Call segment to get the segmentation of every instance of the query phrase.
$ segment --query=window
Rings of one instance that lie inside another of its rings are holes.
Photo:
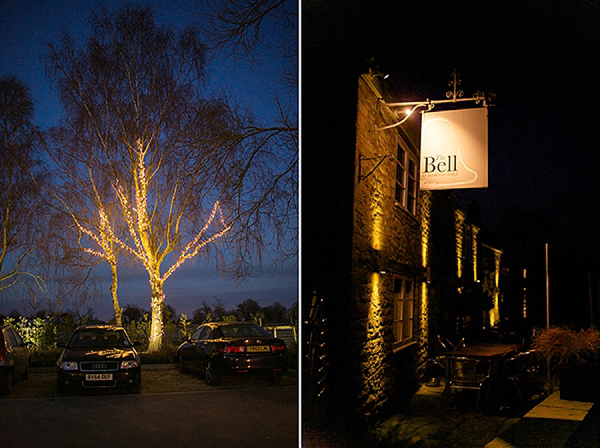
[[[399,277],[394,280],[394,321],[393,330],[396,343],[404,344],[412,341],[413,337],[414,311],[415,294],[416,282],[412,279]]]
[[[191,337],[190,339],[193,340],[198,340],[200,339],[200,335],[203,329],[204,331],[205,327],[198,327],[194,332]]]
[[[15,340],[17,346],[22,347],[25,345],[20,335],[13,329],[13,333]]]
[[[417,192],[417,164],[413,158],[402,146],[399,141],[397,144],[396,169],[396,178],[395,201],[414,215],[416,214]]]
[[[8,328],[6,332],[5,333],[6,344],[8,348],[13,347],[17,347],[17,342],[11,328]]]
[[[199,340],[202,340],[211,339],[212,337],[213,332],[211,328],[207,326],[204,326],[202,329],[201,333],[199,335]]]
[[[407,176],[408,177],[407,188],[407,202],[406,207],[412,214],[416,214],[417,183],[417,168],[416,164],[412,158],[409,159]]]
[[[406,163],[406,153],[399,143],[397,146],[396,169],[396,184],[395,199],[398,204],[404,206],[404,200],[406,188],[406,171],[405,167]]]

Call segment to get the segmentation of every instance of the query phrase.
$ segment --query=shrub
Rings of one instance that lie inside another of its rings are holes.
[[[175,362],[177,347],[171,344],[164,344],[162,348],[159,351],[150,353],[148,352],[140,352],[140,356],[142,364],[155,364],[170,363]]]
[[[55,367],[58,359],[63,349],[58,348],[54,347],[48,347],[44,348],[36,348],[31,351],[30,364],[31,367]]]
[[[553,327],[542,331],[535,339],[531,348],[538,350],[542,356],[548,360],[554,368],[558,369],[567,365],[581,365],[598,360],[600,356],[600,332],[593,329],[582,330],[578,332],[565,327]]]

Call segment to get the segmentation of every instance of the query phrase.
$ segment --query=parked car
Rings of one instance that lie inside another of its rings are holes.
[[[15,379],[27,379],[29,366],[30,354],[29,348],[33,345],[29,342],[26,344],[16,330],[10,326],[0,326],[0,393],[4,395],[10,394]]]
[[[257,324],[246,322],[212,322],[200,326],[193,332],[192,336],[183,342],[178,348],[178,364],[182,373],[192,370],[202,373],[206,382],[210,385],[218,385],[225,374],[256,374],[263,375],[274,381],[278,381],[288,368],[288,352],[284,341],[274,337],[266,330]]]
[[[139,355],[134,347],[140,344],[131,342],[125,330],[121,327],[106,325],[88,325],[76,328],[67,345],[63,343],[56,344],[64,349],[57,362],[57,392],[63,393],[70,389],[74,390],[106,388],[122,388],[134,393],[139,393],[141,389],[141,363]]]

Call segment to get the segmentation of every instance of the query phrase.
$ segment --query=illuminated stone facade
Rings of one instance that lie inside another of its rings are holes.
[[[410,197],[410,170],[419,160],[419,117],[412,117],[401,126],[381,131],[376,128],[398,122],[400,118],[384,105],[379,77],[368,74],[359,77],[358,96],[353,211],[351,313],[349,317],[351,329],[351,346],[355,347],[358,403],[366,417],[376,417],[415,392],[419,383],[419,373],[427,356],[435,350],[436,336],[447,326],[455,325],[456,319],[448,308],[449,298],[465,292],[468,284],[480,285],[494,300],[494,307],[478,325],[490,325],[498,321],[500,292],[499,277],[501,252],[487,245],[483,251],[478,237],[480,230],[445,192],[416,191],[414,207]]]
[[[399,150],[407,167],[418,164],[419,138],[415,120],[401,128],[377,132],[376,127],[398,121],[387,108],[383,107],[377,78],[370,75],[360,77],[357,114],[356,169],[354,184],[354,201],[352,255],[352,299],[355,305],[355,313],[351,318],[359,362],[360,390],[359,400],[367,416],[376,416],[389,405],[413,394],[418,386],[417,367],[423,355],[427,331],[426,309],[422,307],[426,276],[423,260],[423,229],[419,205],[410,203],[409,191],[402,197],[402,188],[411,189],[408,172],[401,174],[400,181],[407,184],[398,186],[398,164]],[[395,285],[410,285],[410,298],[400,311],[395,303]],[[403,336],[395,335],[393,329],[400,322]]]
[[[483,280],[490,277],[488,270],[497,264],[485,262],[482,257],[496,252],[481,248],[482,232],[444,191],[418,191],[418,169],[420,141],[419,116],[410,117],[402,126],[384,130],[376,128],[396,123],[403,118],[385,106],[386,97],[378,75],[360,75],[351,97],[349,87],[339,96],[335,113],[330,112],[320,120],[309,120],[313,125],[305,140],[306,150],[303,165],[305,183],[303,187],[303,315],[310,319],[319,316],[306,331],[318,329],[319,333],[308,341],[305,351],[310,366],[317,366],[304,383],[303,398],[312,414],[347,423],[354,430],[357,421],[370,422],[384,418],[408,400],[419,388],[423,364],[429,355],[435,354],[437,335],[456,328],[452,298],[464,287],[477,281],[496,289],[498,301],[501,297],[498,282]],[[317,97],[322,106],[313,110],[325,112],[330,105],[329,96]],[[317,311],[313,303],[321,304]]]

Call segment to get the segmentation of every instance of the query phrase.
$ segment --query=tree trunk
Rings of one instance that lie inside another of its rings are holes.
[[[152,285],[152,296],[151,300],[152,312],[150,338],[148,352],[156,352],[160,350],[162,346],[163,330],[164,295],[162,289],[162,284],[157,285]]]
[[[115,315],[115,325],[122,326],[122,309],[119,304],[117,292],[118,284],[117,268],[116,264],[111,264],[111,284],[110,288],[111,294]]]

